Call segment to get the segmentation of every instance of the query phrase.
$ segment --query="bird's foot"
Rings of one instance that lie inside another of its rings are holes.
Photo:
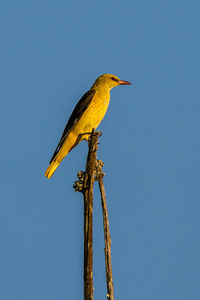
[[[95,134],[97,134],[99,137],[102,136],[102,132],[100,131],[96,131]]]
[[[101,135],[102,137],[102,132],[100,131],[93,131],[91,132],[85,132],[80,134],[80,136],[86,136],[82,139],[84,140],[87,141],[90,141],[90,138],[92,134],[97,135],[100,137]]]

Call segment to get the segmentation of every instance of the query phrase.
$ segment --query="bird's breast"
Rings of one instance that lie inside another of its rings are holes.
[[[101,122],[104,117],[109,105],[110,96],[109,94],[97,93],[96,93],[88,107],[83,114],[80,120],[77,125],[82,132],[90,132],[94,128],[96,129]]]
[[[91,112],[95,113],[99,113],[101,115],[103,114],[104,115],[107,110],[109,103],[110,98],[103,96],[101,97],[94,97],[94,98],[91,102],[88,108],[90,108],[88,109],[92,111]]]

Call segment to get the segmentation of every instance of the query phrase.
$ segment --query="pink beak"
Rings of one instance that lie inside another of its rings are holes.
[[[117,83],[120,85],[131,85],[131,83],[127,81],[121,80]]]

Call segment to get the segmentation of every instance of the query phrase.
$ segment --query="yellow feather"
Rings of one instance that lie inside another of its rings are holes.
[[[108,74],[104,74],[97,79],[91,89],[95,91],[95,93],[89,105],[83,113],[77,123],[72,127],[60,149],[53,160],[50,164],[45,173],[46,178],[51,178],[53,174],[65,156],[80,142],[84,139],[88,140],[89,134],[84,135],[84,133],[90,132],[94,129],[96,129],[104,117],[108,107],[110,99],[110,92],[111,88],[121,84],[131,84],[125,81],[121,81],[118,77]]]

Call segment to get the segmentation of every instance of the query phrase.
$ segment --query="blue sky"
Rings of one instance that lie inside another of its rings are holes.
[[[83,298],[82,266],[83,258],[83,203],[81,195],[74,192],[72,186],[78,171],[84,169],[88,146],[84,141],[66,157],[50,181],[45,178],[44,173],[64,127],[77,101],[90,87],[98,76],[104,73],[111,73],[136,84],[132,86],[122,86],[112,90],[109,109],[99,128],[102,132],[98,157],[104,161],[105,183],[111,228],[115,299],[162,300],[195,300],[200,298],[200,288],[199,284],[200,270],[199,256],[200,250],[199,228],[200,194],[199,187],[200,151],[199,134],[200,130],[199,113],[200,109],[199,82],[200,43],[199,38],[199,12],[200,6],[198,1],[131,1],[106,0],[94,1],[0,0],[0,51],[1,143],[0,237],[1,241],[0,254],[0,299],[5,300],[48,300],[79,299]],[[105,281],[102,221],[99,191],[95,185],[94,216],[94,277],[95,299],[105,299],[106,288]]]

